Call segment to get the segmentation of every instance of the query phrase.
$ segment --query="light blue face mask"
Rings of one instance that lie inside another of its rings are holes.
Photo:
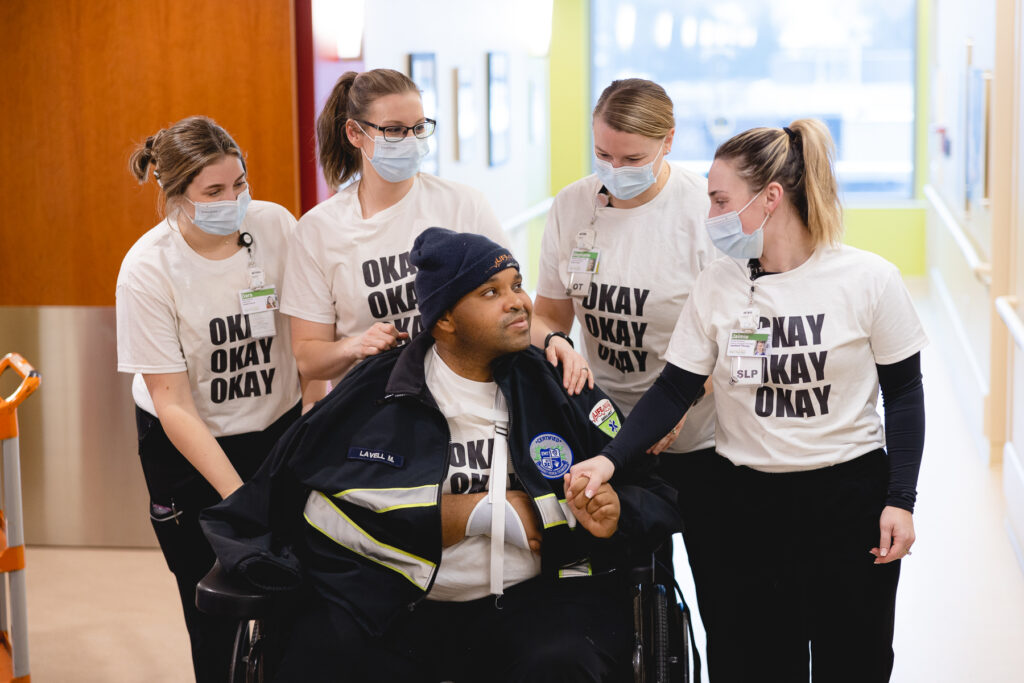
[[[414,176],[419,171],[422,161],[429,153],[429,145],[426,139],[421,139],[411,135],[396,142],[388,142],[381,136],[374,136],[374,155],[372,159],[366,156],[366,152],[361,150],[364,157],[384,180],[394,183],[401,182]],[[365,135],[365,131],[356,124]]]
[[[713,244],[724,253],[733,258],[741,259],[760,258],[763,252],[763,228],[771,214],[767,214],[758,228],[751,234],[744,233],[740,215],[764,190],[760,191],[738,211],[731,211],[712,218],[705,219],[705,224]]]
[[[195,216],[191,222],[208,234],[226,236],[238,230],[243,221],[251,199],[248,186],[235,200],[229,200],[213,202],[191,202],[195,208]]]
[[[595,173],[603,185],[614,198],[622,200],[629,200],[639,195],[653,185],[656,179],[653,167],[657,153],[650,163],[640,166],[621,166],[615,169],[610,162],[595,157]],[[658,153],[663,149],[664,145],[663,141]]]

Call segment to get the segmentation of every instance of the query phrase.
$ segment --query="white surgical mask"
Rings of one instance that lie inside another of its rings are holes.
[[[248,186],[235,200],[228,200],[212,202],[191,202],[195,208],[195,215],[191,222],[208,234],[226,236],[238,230],[244,219],[251,198]]]
[[[638,196],[654,184],[656,176],[653,170],[654,162],[657,158],[657,153],[650,163],[640,166],[621,166],[615,169],[610,162],[595,157],[595,172],[599,180],[614,198],[622,200],[628,200]],[[659,155],[664,146],[664,139],[658,153]]]
[[[745,205],[738,211],[731,211],[712,218],[705,219],[705,224],[712,242],[719,250],[731,257],[741,259],[760,258],[763,252],[763,228],[771,214],[767,214],[758,228],[751,234],[744,233],[741,220],[739,215],[762,193],[762,189]]]
[[[410,135],[397,142],[386,141],[382,136],[374,136],[374,155],[371,160],[363,151],[363,155],[384,180],[394,183],[401,182],[412,177],[419,171],[422,160],[429,154],[429,146],[427,140]],[[360,130],[366,135],[365,131],[359,125]]]

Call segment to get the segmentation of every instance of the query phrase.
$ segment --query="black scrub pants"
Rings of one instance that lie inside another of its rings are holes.
[[[880,683],[889,680],[893,662],[892,646],[896,592],[901,563],[875,565],[869,550],[879,545],[879,518],[884,506],[888,479],[888,457],[879,449],[846,463],[807,472],[774,474],[736,466],[726,477],[728,513],[723,520],[725,574],[724,601],[716,627],[717,667],[713,675],[715,683],[759,681],[808,681],[812,673],[814,683]]]
[[[714,645],[715,622],[718,611],[716,595],[721,589],[723,571],[720,522],[723,510],[722,477],[734,466],[712,448],[685,453],[661,453],[657,473],[678,492],[678,508],[683,524],[683,538],[694,583],[701,620],[707,637],[706,668],[713,676],[717,655]],[[657,553],[658,563],[678,572],[672,563],[672,543],[667,543]]]
[[[404,612],[382,636],[370,637],[340,609],[329,609],[324,600],[308,597],[283,629],[284,655],[274,680],[283,683],[299,680],[308,683],[436,683],[443,680],[458,683],[615,683],[632,679],[630,664],[632,616],[628,586],[615,576],[556,579],[538,577],[508,589],[496,604],[494,595],[467,602],[422,601],[412,612]]]
[[[196,683],[222,683],[227,680],[237,620],[216,618],[199,612],[195,605],[197,583],[213,565],[215,556],[199,526],[198,517],[201,510],[221,501],[218,493],[170,442],[157,418],[136,407],[140,455],[150,497],[150,519],[170,571],[175,575],[190,639]],[[264,431],[223,437],[217,439],[243,481],[248,480],[263,462],[276,441],[299,415],[301,406],[296,405]]]

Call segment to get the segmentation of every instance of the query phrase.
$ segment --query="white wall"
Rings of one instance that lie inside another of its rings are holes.
[[[439,102],[437,135],[441,150],[440,176],[475,186],[486,194],[499,218],[504,221],[546,197],[548,185],[547,101],[548,97],[547,59],[528,55],[528,39],[536,32],[537,18],[530,17],[529,2],[499,3],[459,0],[431,3],[407,0],[391,0],[387,3],[367,4],[364,56],[366,69],[385,67],[407,72],[408,53],[433,52],[436,58]],[[503,51],[508,54],[512,117],[511,158],[501,166],[489,168],[487,160],[487,80],[486,55],[488,51]],[[472,70],[475,80],[476,115],[481,127],[477,134],[474,158],[456,162],[453,157],[456,134],[453,113],[455,91],[452,72],[454,68]],[[534,92],[543,99],[544,126],[532,142],[528,138],[528,95],[531,78],[535,83]]]

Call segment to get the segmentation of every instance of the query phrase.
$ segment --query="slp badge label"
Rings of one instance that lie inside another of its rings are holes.
[[[609,399],[602,399],[591,409],[589,417],[590,421],[601,430],[605,434],[614,438],[621,427],[621,423],[617,414]]]
[[[529,448],[530,456],[544,477],[550,479],[560,478],[568,472],[573,462],[573,454],[566,441],[555,433],[542,433],[537,435],[531,440]]]
[[[350,460],[359,460],[390,465],[391,467],[399,468],[403,467],[404,461],[404,457],[390,452],[379,450],[355,447],[351,447],[348,451],[347,458]]]

